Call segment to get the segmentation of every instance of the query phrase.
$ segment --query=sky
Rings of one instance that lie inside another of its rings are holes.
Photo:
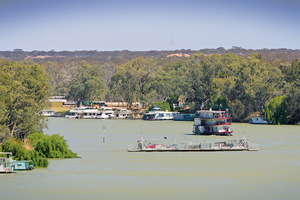
[[[300,49],[300,0],[0,0],[0,51],[19,49],[30,51],[36,50],[43,51],[57,51],[94,50],[103,51],[126,50],[136,51],[190,49],[194,50],[223,47],[227,49],[237,46],[247,49],[279,48]]]

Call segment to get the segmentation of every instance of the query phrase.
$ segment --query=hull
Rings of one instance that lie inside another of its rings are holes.
[[[214,151],[257,151],[260,149],[256,148],[246,148],[242,147],[240,148],[200,148],[182,149],[128,149],[128,152],[194,152],[199,151],[203,152]]]
[[[233,133],[234,132],[230,129],[229,129],[226,131],[210,131],[212,132],[206,131],[201,131],[202,127],[203,126],[194,126],[193,133],[196,135],[212,135],[227,136],[231,136]]]
[[[258,145],[250,143],[251,142],[247,139],[234,139],[222,141],[209,142],[201,141],[194,143],[190,141],[184,141],[177,143],[169,144],[171,145],[159,144],[158,145],[157,140],[149,139],[144,139],[142,138],[137,140],[137,146],[129,146],[127,150],[129,151],[127,152],[180,152],[195,152],[218,151],[255,151],[259,150]]]

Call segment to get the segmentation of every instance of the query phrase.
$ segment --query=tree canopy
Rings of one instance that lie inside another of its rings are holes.
[[[83,61],[81,62],[80,62],[77,68],[73,78],[69,85],[69,93],[68,97],[73,100],[76,101],[78,106],[79,106],[82,101],[87,101],[91,102],[91,100],[97,100],[101,98],[101,96],[105,96],[106,86],[103,79],[103,74],[101,66],[95,65],[91,65],[84,61]]]
[[[157,68],[158,68],[156,60],[151,58],[145,58],[139,57],[130,62],[122,65],[117,69],[116,74],[112,76],[110,86],[111,90],[115,96],[118,95],[124,101],[128,102],[131,107],[133,102],[138,101],[144,103],[151,102],[156,94],[153,94],[154,91],[151,84],[156,74]]]
[[[45,106],[49,97],[49,87],[46,72],[42,66],[31,61],[27,62],[19,62],[0,60],[0,105],[1,109],[0,114],[0,129],[1,137],[4,138],[10,135],[18,138],[23,139],[29,135],[32,132],[36,130],[40,130],[44,127],[44,123],[41,119],[41,111]]]
[[[290,59],[283,59],[280,52],[288,56],[289,51],[281,49],[269,55],[267,50],[251,51],[240,48],[234,48],[229,51],[221,48],[215,50],[206,49],[201,52],[179,51],[181,52],[190,53],[190,57],[171,59],[164,57],[157,57],[155,52],[148,52],[149,54],[138,53],[135,55],[148,55],[148,57],[130,57],[132,52],[128,51],[115,52],[114,56],[119,55],[122,62],[107,62],[103,64],[104,60],[100,62],[93,60],[81,61],[77,59],[49,62],[44,62],[46,69],[49,74],[48,83],[52,86],[51,95],[67,95],[69,99],[77,102],[97,100],[118,101],[124,101],[130,104],[137,101],[146,106],[159,102],[169,102],[171,106],[179,101],[185,103],[192,112],[201,109],[229,109],[234,121],[246,121],[251,115],[266,112],[271,100],[277,97],[286,96],[286,123],[294,124],[300,122],[300,98],[300,64],[299,60],[289,61]],[[10,65],[17,66],[21,65],[40,66],[32,62],[9,62],[1,60],[2,67],[0,92],[7,95],[0,95],[0,101],[5,103],[1,104],[0,116],[3,121],[0,125],[1,133],[11,134],[16,120],[7,121],[8,102],[11,102],[11,110],[18,110],[17,106],[31,110],[32,105],[24,89],[28,81],[32,79],[28,74],[21,75],[24,70],[13,70],[13,73],[8,69]],[[16,95],[11,94],[19,94],[27,100],[19,101]],[[108,56],[111,52],[107,54],[98,52],[84,52],[90,54],[102,54]],[[19,125],[17,132],[13,131],[16,136],[22,125]],[[12,79],[13,76],[23,76],[18,79]],[[16,116],[21,116],[25,114],[20,111]],[[21,120],[22,117],[12,117]],[[164,55],[168,52],[160,52]]]

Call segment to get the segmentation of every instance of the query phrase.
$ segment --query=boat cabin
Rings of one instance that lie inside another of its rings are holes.
[[[42,116],[48,117],[52,117],[55,116],[55,110],[51,109],[46,109],[42,110]]]
[[[145,113],[144,115],[144,119],[147,120],[173,120],[173,117],[175,113],[167,111],[164,111],[160,108],[155,106],[152,110],[148,112],[150,113]]]
[[[231,123],[231,118],[227,111],[220,111],[204,110],[200,110],[195,113],[193,131],[195,134],[204,135],[232,135],[233,131],[230,127]]]
[[[13,165],[12,165],[15,171],[16,170],[31,170],[35,168],[31,165],[30,164],[31,161],[13,161]]]
[[[0,173],[11,173],[13,172],[12,161],[13,163],[12,156],[12,152],[0,152]]]
[[[249,122],[249,123],[254,124],[270,124],[272,123],[264,118],[266,117],[252,117],[250,121]]]

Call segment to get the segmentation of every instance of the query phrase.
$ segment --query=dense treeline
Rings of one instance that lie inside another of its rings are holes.
[[[46,105],[46,101],[50,95],[66,95],[69,99],[78,102],[95,100],[118,101],[124,101],[130,104],[137,101],[147,107],[156,102],[168,102],[171,106],[179,101],[183,102],[189,107],[191,112],[204,108],[224,109],[228,108],[232,115],[234,121],[245,121],[254,113],[261,113],[276,124],[294,124],[300,121],[299,111],[300,93],[300,63],[298,59],[288,62],[279,58],[273,59],[271,63],[260,54],[242,55],[235,53],[225,53],[223,48],[215,50],[222,52],[209,55],[202,52],[194,53],[190,58],[180,58],[171,60],[159,59],[152,57],[139,57],[118,65],[111,63],[100,64],[96,62],[77,60],[68,60],[56,62],[46,62],[42,64],[31,61],[16,61],[0,60],[0,143],[11,136],[24,140],[32,132],[41,130],[45,125],[40,115],[42,110]],[[234,48],[238,52],[244,49]]]
[[[157,50],[147,51],[131,51],[127,50],[117,51],[98,51],[94,50],[86,51],[88,50],[80,51],[36,51],[38,50],[30,51],[24,51],[21,49],[16,49],[12,51],[0,51],[0,58],[9,60],[20,61],[25,59],[34,60],[39,63],[43,64],[49,61],[54,62],[72,61],[85,60],[91,64],[95,63],[102,64],[106,63],[121,64],[125,63],[129,61],[138,57],[150,57],[155,58],[159,60],[164,59],[169,60],[173,58],[166,59],[167,56],[173,54],[185,54],[192,55],[200,51],[207,55],[218,53],[219,54],[234,53],[241,56],[246,57],[254,53],[260,54],[263,58],[269,62],[276,62],[280,61],[287,62],[291,62],[296,59],[300,58],[300,49],[288,49],[284,48],[278,49],[245,49],[234,45],[231,49],[226,49],[221,47],[214,49],[209,48],[196,50],[187,49],[158,51]]]
[[[54,91],[62,91],[78,103],[82,100],[93,100],[124,101],[130,104],[137,101],[141,103],[146,107],[155,102],[168,102],[172,105],[180,100],[186,103],[192,112],[202,108],[229,109],[233,117],[233,121],[243,121],[248,119],[254,113],[258,113],[263,114],[274,123],[278,124],[287,123],[294,124],[299,122],[299,90],[300,65],[297,59],[292,62],[287,62],[279,61],[269,62],[259,54],[253,54],[247,57],[231,53],[207,55],[201,52],[199,52],[186,59],[180,59],[167,62],[155,58],[143,57],[139,57],[125,63],[119,65],[107,64],[101,66],[88,64],[87,62],[67,62],[63,65],[53,62],[46,63],[46,68],[53,78]],[[67,83],[64,88],[61,83]],[[69,65],[69,67],[59,67]],[[72,91],[77,91],[74,95]],[[92,68],[98,72],[93,71]]]

